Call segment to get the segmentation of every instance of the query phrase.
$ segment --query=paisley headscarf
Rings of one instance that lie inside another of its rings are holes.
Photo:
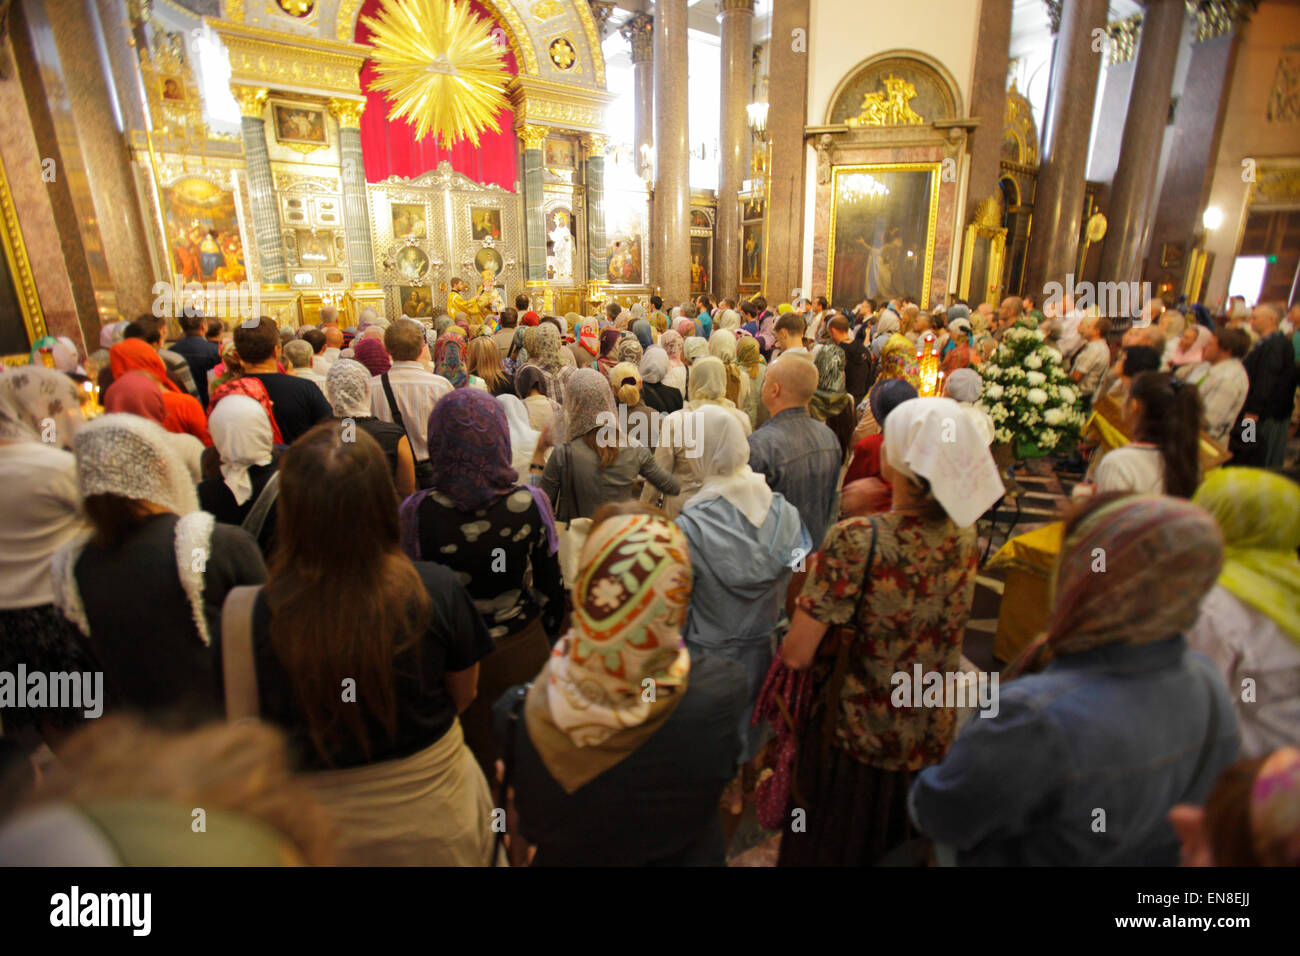
[[[530,356],[536,359],[538,366],[555,375],[564,365],[561,355],[561,335],[559,330],[552,322],[543,322],[536,329],[535,350],[527,346]]]
[[[659,343],[669,357],[670,367],[684,367],[684,340],[676,331],[668,330],[661,335]]]
[[[1052,607],[1047,632],[1030,645],[1010,669],[1011,674],[1046,663],[1048,657],[1081,653],[1112,644],[1144,644],[1169,638],[1188,630],[1197,620],[1201,602],[1224,566],[1223,540],[1212,516],[1196,504],[1170,496],[1122,496],[1100,505],[1076,524],[1065,541],[1051,579]],[[1105,574],[1097,572],[1099,556],[1105,560]]]
[[[445,336],[439,339],[435,351],[435,372],[449,381],[458,390],[469,383],[469,375],[464,364],[464,346],[457,336]]]
[[[879,371],[876,377],[877,382],[888,379],[898,378],[906,380],[910,384],[919,389],[920,384],[915,345],[899,332],[891,333],[880,351]]]
[[[452,392],[436,403],[427,423],[429,457],[433,473],[432,487],[450,499],[460,511],[470,512],[485,508],[517,486],[517,474],[512,466],[510,433],[504,410],[486,390],[462,388]]]
[[[373,338],[368,338],[360,340],[354,347],[354,359],[365,367],[373,377],[388,372],[392,364],[391,359],[381,340]]]
[[[835,344],[821,346],[814,357],[814,363],[818,372],[818,384],[809,406],[809,413],[814,419],[824,422],[837,415],[853,404],[853,399],[845,390],[845,356],[843,350]]]
[[[54,423],[53,447],[68,447],[81,420],[80,399],[76,385],[64,374],[42,366],[25,366],[0,375],[0,440],[8,442],[43,442],[48,421]]]
[[[1296,558],[1300,542],[1300,487],[1278,474],[1254,468],[1238,467],[1212,469],[1191,500],[1213,515],[1224,538],[1224,566],[1217,582],[1246,604],[1273,619],[1292,641],[1300,646],[1300,559]]]
[[[606,376],[594,368],[575,370],[568,377],[563,407],[564,423],[558,437],[564,441],[573,441],[607,422],[602,417],[603,412],[616,415],[614,397]]]
[[[645,514],[614,516],[594,528],[581,553],[580,571],[572,591],[574,608],[571,628],[555,645],[551,657],[533,683],[524,707],[528,734],[545,766],[567,794],[573,792],[628,757],[657,731],[679,703],[689,683],[690,657],[681,635],[690,599],[692,576],[688,545],[682,532],[671,522]],[[655,691],[650,701],[644,693],[647,679]]]
[[[621,339],[616,347],[615,356],[618,362],[639,365],[643,352],[642,345],[635,336],[629,336]]]

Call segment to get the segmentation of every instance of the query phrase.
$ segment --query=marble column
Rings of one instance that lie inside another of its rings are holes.
[[[769,109],[767,125],[771,159],[768,171],[769,197],[764,228],[765,252],[761,288],[770,304],[788,301],[792,289],[802,286],[803,236],[807,147],[804,131],[806,114],[809,65],[807,43],[810,22],[810,0],[783,0],[773,5],[771,34],[774,40],[769,47]]]
[[[648,162],[646,147],[653,148],[654,112],[653,42],[654,34],[654,18],[646,13],[635,13],[620,29],[620,34],[630,45],[634,82],[634,133],[635,167],[640,173]]]
[[[1118,166],[1112,184],[1107,212],[1108,228],[1102,255],[1100,277],[1102,281],[1139,282],[1157,201],[1157,177],[1170,102],[1173,77],[1181,44],[1186,13],[1183,0],[1149,0],[1142,22],[1134,75],[1125,119]]]
[[[997,192],[1000,173],[1002,130],[1006,107],[1007,76],[1012,15],[1012,0],[982,0],[979,15],[979,28],[976,48],[978,52],[975,63],[971,97],[971,115],[980,122],[968,140],[970,163],[964,222],[973,221],[978,203]]]
[[[338,119],[345,234],[352,284],[377,282],[369,226],[369,216],[365,185],[365,176],[359,127],[361,115],[365,107],[364,101],[331,98],[329,105],[330,112]]]
[[[654,25],[655,134],[656,172],[655,199],[655,265],[652,275],[666,302],[681,302],[689,296],[690,283],[689,230],[689,169],[687,0],[659,0]]]
[[[738,194],[747,175],[746,157],[749,134],[747,108],[752,82],[754,1],[750,0],[718,0],[721,30],[720,85],[721,89],[719,179],[714,263],[711,272],[713,293],[719,297],[734,297],[740,280],[740,217]]]
[[[1044,285],[1049,282],[1063,283],[1074,272],[1078,249],[1093,112],[1102,53],[1093,49],[1094,32],[1106,29],[1108,0],[1063,0],[1050,88],[1050,121],[1044,136],[1045,158],[1040,170],[1034,204],[1025,289],[1045,297]]]
[[[608,281],[608,258],[605,221],[604,174],[606,137],[598,135],[589,135],[582,138],[585,155],[588,267],[588,279],[603,282]]]
[[[232,92],[240,107],[242,117],[241,128],[254,231],[258,248],[262,285],[287,285],[288,279],[282,243],[281,224],[269,159],[263,114],[268,93],[266,89],[239,86],[232,86]]]
[[[523,184],[527,257],[526,282],[531,283],[545,283],[547,276],[545,225],[543,211],[542,149],[546,134],[546,127],[523,125],[518,131],[523,150]],[[535,302],[534,307],[540,306],[540,302]]]

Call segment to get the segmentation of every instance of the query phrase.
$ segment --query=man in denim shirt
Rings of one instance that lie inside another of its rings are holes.
[[[819,548],[827,529],[836,518],[839,504],[838,485],[842,456],[841,446],[831,429],[810,417],[807,408],[819,382],[815,364],[805,355],[794,354],[779,358],[768,370],[760,398],[772,417],[749,437],[749,467],[764,476],[772,490],[779,492],[796,507],[811,537],[814,549]]]
[[[1015,678],[1002,687],[994,712],[971,719],[942,763],[920,771],[910,795],[911,817],[935,841],[940,861],[967,865],[1178,865],[1180,843],[1166,816],[1176,803],[1203,803],[1218,776],[1238,755],[1238,731],[1231,694],[1209,658],[1188,649],[1182,633],[1196,621],[1199,605],[1222,567],[1222,543],[1211,517],[1189,502],[1171,498],[1105,495],[1068,529],[1057,575],[1056,600],[1043,648],[1053,657],[1042,671]],[[1031,666],[1044,656],[1036,644],[1027,657]]]

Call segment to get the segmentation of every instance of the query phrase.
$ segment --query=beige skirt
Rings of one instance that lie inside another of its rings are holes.
[[[307,774],[303,779],[330,814],[336,827],[336,864],[352,866],[491,866],[494,845],[493,808],[487,781],[465,743],[458,719],[436,744],[408,757],[355,768]]]

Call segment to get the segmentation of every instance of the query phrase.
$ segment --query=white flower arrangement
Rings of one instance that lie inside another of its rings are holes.
[[[1024,325],[1017,325],[1006,332],[991,361],[979,370],[985,382],[980,404],[995,424],[995,441],[1010,445],[1017,459],[1065,453],[1077,440],[1084,422],[1078,393],[1063,369],[1060,353],[1045,343],[1040,331]]]

